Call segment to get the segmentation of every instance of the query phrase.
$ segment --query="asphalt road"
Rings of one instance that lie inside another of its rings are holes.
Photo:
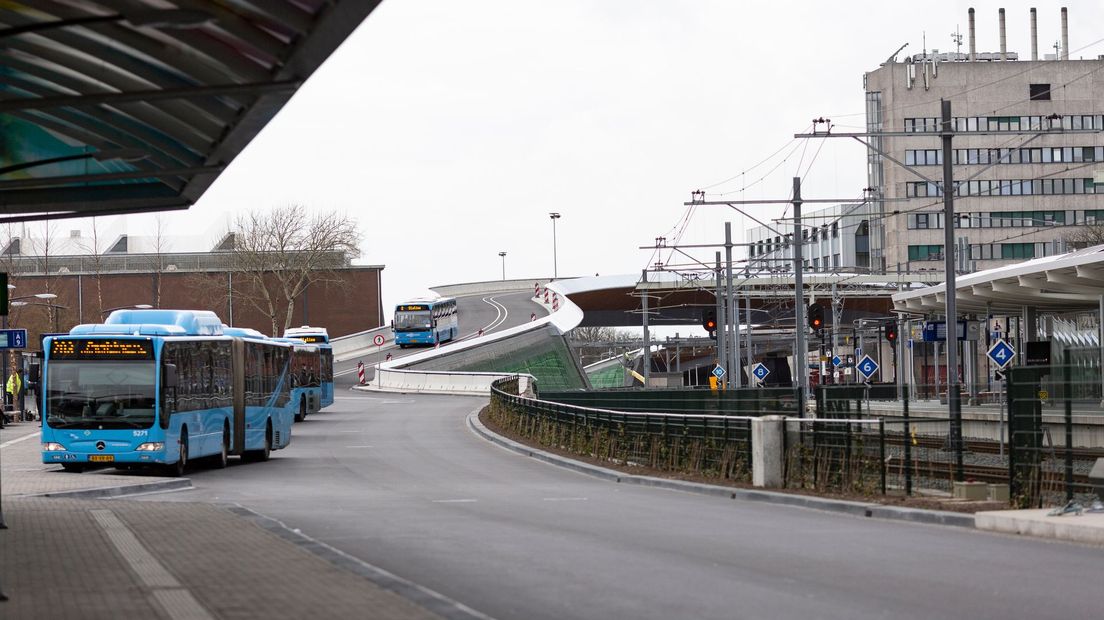
[[[465,425],[465,415],[486,403],[483,398],[341,392],[334,406],[294,428],[291,448],[274,453],[273,461],[191,473],[196,490],[150,497],[146,501],[232,501],[259,511],[347,553],[501,619],[630,618],[973,618],[1083,618],[1100,616],[1104,550],[958,529],[860,518],[805,509],[743,502],[602,481],[510,453],[474,435]]]
[[[457,300],[460,335],[456,342],[460,342],[477,336],[479,329],[483,329],[486,334],[516,326],[530,321],[533,312],[539,317],[547,314],[545,308],[533,302],[531,293],[508,293],[483,296],[459,297]],[[358,358],[334,363],[335,383],[338,389],[350,387],[357,383],[356,364],[361,360],[365,365],[365,380],[370,381],[374,375],[374,366],[377,362],[377,353],[372,351]],[[384,356],[389,353],[395,358],[422,352],[424,348],[401,349],[392,345],[381,349],[378,356]]]

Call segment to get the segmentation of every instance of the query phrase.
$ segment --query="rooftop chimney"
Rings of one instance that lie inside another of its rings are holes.
[[[975,28],[975,10],[971,7],[968,12],[969,18],[968,34],[969,40],[969,61],[976,61]]]
[[[999,60],[1003,61],[1006,60],[1006,33],[1005,12],[1005,8],[999,8],[999,30],[1000,52]]]
[[[1068,20],[1067,7],[1061,7],[1061,31],[1062,47],[1060,60],[1069,60]]]
[[[1037,11],[1034,7],[1030,9],[1030,27],[1031,49],[1031,60],[1036,61],[1038,60],[1037,28]]]

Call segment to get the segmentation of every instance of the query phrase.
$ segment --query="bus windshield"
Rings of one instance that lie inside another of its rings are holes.
[[[49,363],[46,396],[46,423],[53,428],[151,428],[155,420],[155,364],[151,361],[128,362],[90,361],[58,361]]]
[[[394,313],[395,331],[417,331],[430,330],[432,327],[432,317],[430,311],[419,311],[417,312],[404,311]]]

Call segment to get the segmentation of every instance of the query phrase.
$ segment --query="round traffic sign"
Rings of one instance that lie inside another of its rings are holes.
[[[378,334],[374,336],[373,341],[376,346],[381,346],[385,343],[385,338],[382,334]]]

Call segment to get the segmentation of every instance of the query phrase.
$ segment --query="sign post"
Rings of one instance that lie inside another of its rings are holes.
[[[377,363],[376,367],[378,372],[379,367],[381,362],[380,363],[381,348],[385,341],[385,337],[381,334],[376,334],[373,338],[373,342],[377,347]],[[363,379],[361,382],[363,383]]]

